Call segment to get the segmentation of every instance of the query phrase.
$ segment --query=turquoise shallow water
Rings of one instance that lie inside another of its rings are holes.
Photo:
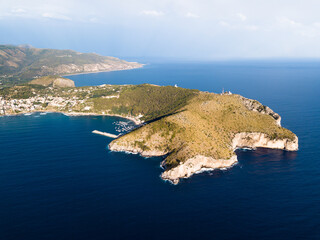
[[[55,114],[7,117],[0,117],[0,239],[187,239],[320,239],[320,160],[318,156],[320,127],[320,62],[298,62],[240,62],[153,64],[137,70],[70,76],[78,86],[108,83],[117,84],[131,83],[135,84],[148,82],[163,85],[174,85],[218,92],[223,88],[256,99],[269,106],[283,117],[282,123],[298,135],[301,149],[297,152],[261,149],[254,151],[237,151],[239,164],[228,170],[199,174],[174,186],[160,179],[161,169],[159,165],[161,158],[143,158],[136,155],[109,152],[107,146],[111,139],[90,133],[94,129],[115,133],[125,124],[133,124],[126,120],[112,117],[68,117],[61,114]]]

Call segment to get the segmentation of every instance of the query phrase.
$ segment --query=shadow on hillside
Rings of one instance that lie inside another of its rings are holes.
[[[146,125],[159,120],[163,118],[171,116],[185,111],[187,109],[181,109],[183,110],[173,112],[171,113],[166,114],[161,116],[145,122],[146,123],[140,124],[142,125],[137,125],[133,130],[124,134],[125,135],[129,133],[133,132],[137,130],[145,125]]]

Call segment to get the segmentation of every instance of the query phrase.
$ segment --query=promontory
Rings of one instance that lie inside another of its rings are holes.
[[[24,84],[0,89],[0,115],[26,113],[40,111],[51,111],[77,115],[83,114],[114,115],[133,119],[138,125],[134,130],[126,134],[119,136],[109,144],[109,149],[114,151],[138,153],[143,156],[164,156],[161,165],[164,169],[161,178],[176,184],[181,180],[201,171],[225,168],[230,167],[237,163],[237,157],[234,151],[238,148],[255,148],[259,147],[281,149],[288,151],[298,151],[298,138],[293,132],[281,126],[281,117],[268,107],[255,100],[249,99],[236,94],[226,93],[219,94],[171,86],[159,86],[147,84],[139,85],[106,85],[86,87],[74,87],[70,81],[56,76],[36,79],[28,84]]]

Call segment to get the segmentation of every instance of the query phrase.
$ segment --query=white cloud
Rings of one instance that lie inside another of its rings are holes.
[[[249,31],[256,31],[260,28],[258,26],[254,25],[245,25],[244,28],[245,29]]]
[[[320,23],[318,22],[312,23],[314,24],[304,24],[288,18],[286,17],[282,17],[278,19],[278,24],[281,29],[285,29],[294,33],[301,36],[311,38],[318,36],[320,36],[320,30],[319,32]]]
[[[51,19],[62,20],[68,21],[73,20],[69,17],[64,15],[53,13],[45,13],[41,14],[42,17]]]
[[[245,21],[247,18],[247,16],[241,13],[237,13],[237,15],[240,19],[241,21]]]
[[[302,24],[286,17],[281,17],[279,20],[280,24],[283,26],[297,27],[301,27],[302,25]]]
[[[227,28],[237,30],[255,31],[259,30],[259,26],[255,25],[251,25],[235,24],[231,24],[225,21],[220,21],[219,24],[224,27]]]
[[[27,11],[25,9],[21,8],[15,8],[17,9],[12,9],[11,12],[14,13],[26,13]]]
[[[94,17],[93,17],[89,19],[89,22],[96,23],[98,22],[98,18]]]
[[[224,21],[220,21],[219,24],[224,27],[230,27],[230,24],[229,23]]]
[[[185,16],[189,18],[199,18],[200,16],[194,13],[190,12],[188,12]]]
[[[153,16],[157,17],[165,15],[164,14],[163,12],[154,10],[145,10],[141,12],[143,15]]]

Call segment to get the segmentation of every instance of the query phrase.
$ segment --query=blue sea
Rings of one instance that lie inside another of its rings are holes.
[[[259,149],[255,151],[237,151],[239,164],[229,170],[208,172],[196,175],[175,186],[161,180],[160,158],[144,158],[137,155],[110,152],[107,147],[112,139],[90,133],[94,130],[116,133],[130,129],[134,123],[121,118],[97,116],[70,117],[55,113],[0,117],[0,240],[63,239],[223,239],[320,239],[320,141],[320,61],[266,61],[159,63],[148,64],[143,68],[134,70],[69,76],[79,86],[107,84],[131,84],[150,83],[162,85],[172,85],[220,93],[223,88],[250,98],[254,98],[267,105],[282,116],[282,125],[296,133],[299,138],[299,152],[288,152],[277,150]]]

